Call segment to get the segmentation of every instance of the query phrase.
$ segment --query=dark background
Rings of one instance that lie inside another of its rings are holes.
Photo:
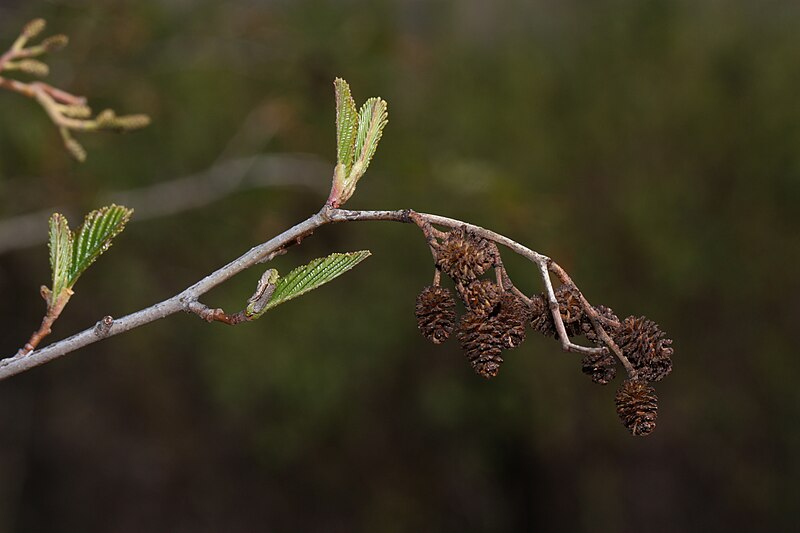
[[[277,309],[258,322],[232,328],[183,314],[104,341],[0,384],[0,531],[515,531],[535,529],[593,531],[797,531],[800,469],[800,360],[797,353],[800,168],[800,4],[794,1],[352,1],[195,2],[142,0],[103,3],[87,1],[5,2],[0,6],[0,39],[7,48],[25,21],[41,15],[50,21],[48,32],[70,34],[71,46],[51,57],[51,83],[91,97],[94,108],[149,113],[154,125],[133,135],[80,135],[90,159],[76,165],[62,148],[57,131],[36,104],[13,93],[0,93],[0,214],[4,219],[59,206],[74,223],[119,191],[156,185],[252,154],[294,154],[270,176],[284,185],[239,189],[190,211],[136,219],[84,278],[49,341],[63,338],[110,314],[118,317],[169,297],[241,253],[315,212],[327,196],[335,143],[332,79],[341,75],[351,83],[357,102],[378,94],[390,104],[390,122],[371,168],[348,207],[368,209],[411,208],[464,219],[494,229],[554,258],[570,272],[592,302],[612,306],[620,316],[644,314],[660,323],[675,341],[675,372],[657,387],[661,404],[657,430],[648,438],[631,438],[614,413],[616,383],[600,388],[580,373],[579,355],[563,353],[554,341],[536,337],[509,354],[498,378],[488,382],[473,374],[455,342],[431,346],[415,331],[414,297],[431,278],[430,253],[414,227],[384,223],[327,226],[275,263],[281,272],[326,253],[369,248],[375,256],[331,285]],[[46,245],[40,242],[0,254],[0,354],[11,355],[37,325],[44,310],[37,288],[49,280]],[[234,311],[249,296],[261,272],[253,269],[215,290],[204,301]],[[542,290],[531,265],[505,253],[511,276],[528,292]]]

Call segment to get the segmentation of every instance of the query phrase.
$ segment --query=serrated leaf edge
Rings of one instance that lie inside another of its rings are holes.
[[[307,293],[335,279],[350,270],[372,254],[369,250],[363,250],[354,252],[342,253],[334,253],[324,257],[315,259],[306,264],[294,269],[285,276],[280,277],[277,281],[275,290],[270,299],[261,312],[252,317],[256,318],[268,310]],[[301,284],[304,285],[298,289]]]
[[[350,173],[355,156],[356,137],[359,127],[359,117],[353,97],[348,83],[343,78],[336,78],[334,82],[335,89],[336,109],[337,143],[337,163],[343,166],[345,177]]]
[[[371,97],[364,103],[359,111],[359,125],[355,148],[356,158],[349,178],[356,181],[365,173],[375,153],[383,131],[388,122],[388,103],[379,97]]]
[[[68,287],[72,287],[83,272],[107,250],[113,239],[123,231],[134,210],[123,206],[112,204],[88,213],[81,226],[75,233]]]
[[[48,306],[52,306],[54,301],[60,297],[62,292],[69,289],[69,275],[71,268],[73,245],[73,235],[69,228],[67,219],[59,213],[54,213],[49,220],[49,246],[50,264],[52,276],[52,289],[48,297]]]

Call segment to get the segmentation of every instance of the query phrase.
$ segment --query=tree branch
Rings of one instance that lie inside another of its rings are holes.
[[[285,250],[289,246],[301,240],[323,225],[334,223],[365,221],[386,221],[409,223],[423,222],[453,228],[464,227],[478,235],[508,248],[536,264],[544,283],[556,327],[564,350],[581,353],[599,353],[604,348],[590,348],[574,344],[569,340],[559,310],[548,271],[555,264],[548,257],[532,250],[503,235],[463,221],[431,214],[419,213],[410,210],[378,211],[361,211],[338,209],[325,206],[319,212],[268,241],[255,247],[178,294],[154,305],[118,319],[106,316],[92,327],[70,337],[24,355],[17,355],[0,361],[0,380],[7,378],[58,358],[102,339],[119,334],[182,311],[194,313],[207,320],[229,322],[222,319],[225,314],[222,310],[211,309],[199,302],[199,298],[213,288],[251,267],[268,261]],[[602,329],[598,321],[592,320],[596,328]]]

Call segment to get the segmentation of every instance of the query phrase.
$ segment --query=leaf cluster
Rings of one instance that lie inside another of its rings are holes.
[[[74,232],[70,230],[66,217],[58,213],[52,215],[49,222],[49,237],[50,261],[52,276],[52,285],[51,289],[43,288],[43,294],[50,309],[57,307],[62,308],[73,293],[72,289],[79,278],[94,261],[110,247],[112,239],[122,231],[133,213],[132,209],[114,204],[89,212],[80,228]]]
[[[379,97],[371,97],[362,106],[358,112],[348,84],[345,80],[337,77],[334,82],[336,101],[337,161],[334,173],[332,191],[327,204],[336,207],[343,205],[354,193],[357,183],[367,170],[381,138],[383,130],[388,122],[388,103]]]

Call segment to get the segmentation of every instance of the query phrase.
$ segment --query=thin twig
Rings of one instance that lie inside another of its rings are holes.
[[[22,82],[11,78],[0,75],[0,89],[11,91],[35,100],[45,111],[50,119],[58,128],[65,146],[73,157],[80,161],[86,160],[86,151],[72,136],[71,131],[84,132],[104,130],[121,132],[134,130],[147,126],[150,122],[149,116],[143,115],[117,116],[113,110],[105,110],[93,117],[85,97],[75,95],[42,82]],[[65,35],[52,36],[43,40],[37,45],[31,45],[29,41],[39,36],[46,26],[44,19],[37,19],[28,23],[9,49],[0,56],[0,72],[19,71],[38,76],[47,76],[50,68],[43,62],[35,58],[62,48],[69,41]]]
[[[438,266],[438,262],[437,249],[439,248],[439,244],[436,239],[436,233],[440,233],[427,221],[418,214],[414,212],[409,212],[408,217],[414,224],[418,226],[423,233],[434,261],[437,266],[436,270],[438,275],[439,271]],[[436,278],[437,284],[438,286],[438,278]]]
[[[613,339],[607,333],[601,323],[601,317],[594,307],[589,303],[564,269],[555,262],[551,260],[549,264],[549,269],[557,275],[562,283],[572,285],[577,291],[584,312],[589,318],[593,328],[599,337],[612,351],[624,367],[631,378],[636,379],[638,373],[631,363]]]
[[[58,316],[48,312],[43,318],[41,324],[37,330],[33,332],[28,340],[24,345],[17,353],[18,356],[23,356],[35,350],[42,340],[51,333],[53,324],[57,320]]]

